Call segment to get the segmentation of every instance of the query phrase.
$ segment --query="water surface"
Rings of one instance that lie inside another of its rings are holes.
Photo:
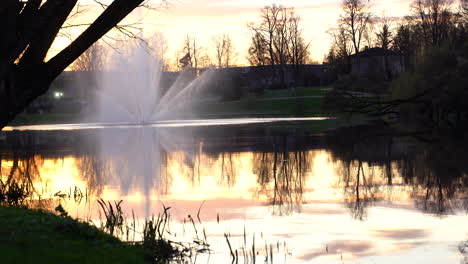
[[[123,200],[123,206],[129,216],[134,212],[138,220],[160,213],[163,205],[169,208],[173,219],[172,230],[181,239],[187,239],[186,233],[202,237],[202,233],[194,234],[188,220],[190,215],[205,233],[213,251],[211,255],[198,255],[197,262],[225,263],[231,260],[225,234],[229,234],[231,246],[241,254],[243,248],[251,248],[254,243],[258,261],[264,261],[266,252],[273,252],[273,263],[396,263],[465,263],[459,245],[468,239],[467,194],[468,186],[466,154],[462,142],[429,141],[419,136],[398,135],[389,130],[370,126],[347,128],[319,134],[313,132],[316,120],[226,120],[175,122],[134,126],[129,124],[115,124],[111,127],[98,124],[23,127],[13,131],[3,131],[0,137],[1,178],[3,182],[16,181],[28,184],[34,191],[34,204],[53,210],[60,202],[72,216],[98,221],[99,208],[95,201],[100,197],[107,201]],[[196,218],[199,211],[200,224]]]

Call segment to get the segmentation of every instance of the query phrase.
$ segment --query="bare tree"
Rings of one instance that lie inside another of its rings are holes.
[[[309,60],[309,48],[310,44],[306,43],[302,35],[302,31],[299,26],[300,21],[300,17],[296,15],[293,8],[288,8],[281,6],[274,5],[261,8],[261,20],[259,24],[251,23],[247,25],[252,33],[252,41],[249,50],[249,61],[253,65],[275,65],[298,64],[303,64]]]
[[[257,40],[254,44],[261,44],[265,45],[265,50],[267,50],[266,56],[262,56],[266,61],[261,63],[264,64],[277,65],[276,55],[274,49],[274,41],[279,14],[285,8],[281,6],[273,5],[271,6],[266,6],[260,10],[261,14],[261,21],[259,25],[252,23],[248,24],[249,29],[254,33],[253,36]]]
[[[230,67],[233,63],[234,58],[235,56],[235,52],[234,48],[232,44],[232,40],[229,34],[218,34],[213,37],[214,48],[216,61],[217,65],[219,68],[224,67]]]
[[[332,49],[337,58],[345,58],[349,56],[352,52],[353,46],[352,48],[352,44],[350,40],[350,36],[348,35],[344,25],[340,24],[337,29],[332,29],[328,31],[332,38]]]
[[[448,35],[448,25],[450,24],[453,17],[453,13],[452,8],[453,0],[414,0],[411,5],[412,12],[419,18],[419,25],[421,29],[423,37],[423,41],[425,46],[441,46],[443,39]]]
[[[370,48],[375,46],[375,31],[376,27],[375,22],[377,22],[373,19],[370,19],[366,26],[366,27],[363,34],[363,40],[366,47]]]
[[[79,57],[73,62],[71,66],[70,66],[72,70],[77,71],[102,71],[105,65],[106,53],[105,47],[99,42],[96,42],[89,48]]]
[[[289,39],[288,22],[290,14],[290,9],[286,8],[280,7],[276,20],[276,24],[274,30],[274,34],[272,39],[273,43],[274,51],[274,56],[277,64],[282,65],[286,65],[288,62],[290,54],[289,45]]]
[[[147,41],[146,42],[147,44],[149,49],[152,53],[153,57],[157,60],[158,60],[158,64],[164,67],[165,68],[168,64],[166,56],[167,56],[168,45],[167,40],[162,33],[158,32],[157,32]]]
[[[208,68],[213,66],[214,64],[207,52],[201,49],[200,54],[198,61],[198,64],[199,68]]]
[[[266,40],[264,38],[259,32],[254,31],[251,38],[251,44],[248,50],[248,54],[247,59],[248,60],[250,65],[263,66],[268,64],[268,52]]]
[[[191,67],[196,71],[198,70],[200,58],[202,54],[201,53],[201,48],[198,44],[196,38],[189,35],[186,35],[186,36],[184,40],[182,51],[183,56],[184,55],[183,59],[188,59],[188,61]]]
[[[223,60],[225,56],[225,50],[226,42],[224,36],[226,35],[222,34],[217,34],[219,35],[216,35],[212,38],[214,43],[215,50],[215,56],[217,64],[217,65],[220,69],[223,65]]]
[[[289,41],[290,59],[290,63],[296,65],[302,65],[307,63],[311,61],[310,56],[310,52],[309,50],[310,44],[305,41],[302,35],[302,31],[299,26],[300,17],[295,15],[293,10],[291,10],[290,17],[288,21]]]
[[[363,40],[364,34],[371,17],[371,13],[369,11],[369,7],[365,0],[343,0],[342,4],[343,14],[339,17],[349,37],[349,38],[353,45],[354,51],[357,54],[360,50],[361,44]]]

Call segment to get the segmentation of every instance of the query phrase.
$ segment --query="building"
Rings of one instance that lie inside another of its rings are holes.
[[[390,80],[399,73],[405,71],[404,56],[397,52],[381,48],[366,48],[365,50],[350,56],[351,68],[351,72],[359,74],[361,76],[378,81],[381,80]]]

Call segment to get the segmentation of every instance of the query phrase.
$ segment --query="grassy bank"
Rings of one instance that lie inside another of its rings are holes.
[[[41,114],[37,113],[31,114],[26,113],[22,113],[16,117],[13,121],[8,124],[11,126],[29,125],[48,124],[55,124],[72,123],[76,123],[80,121],[80,114],[62,113],[47,113]]]
[[[301,87],[297,88],[280,90],[271,90],[260,96],[248,95],[238,101],[233,101],[218,103],[206,103],[202,105],[195,106],[194,112],[203,117],[290,117],[319,116],[329,115],[321,110],[322,97],[325,93],[327,87]]]
[[[83,263],[146,263],[142,249],[137,246],[125,244],[117,239],[86,223],[75,220],[68,217],[63,217],[42,211],[13,207],[0,207],[0,249],[1,263]]]
[[[221,117],[276,117],[311,116],[318,116],[322,114],[321,107],[321,98],[274,98],[268,99],[246,98],[239,101],[235,101],[219,103],[208,103],[201,105],[195,107],[194,112],[199,115],[206,118]]]

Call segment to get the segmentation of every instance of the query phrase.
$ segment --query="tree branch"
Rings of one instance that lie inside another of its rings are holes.
[[[67,47],[46,63],[46,69],[48,76],[51,80],[55,79],[63,70],[75,60],[95,42],[103,36],[110,30],[129,13],[143,2],[143,0],[136,0],[132,1],[124,0],[116,0],[111,3],[92,25],[85,30],[80,36]]]

